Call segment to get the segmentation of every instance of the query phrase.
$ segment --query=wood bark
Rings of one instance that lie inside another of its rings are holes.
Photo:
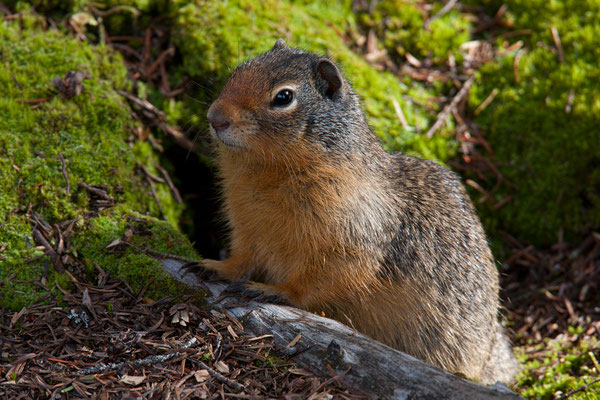
[[[268,334],[273,335],[274,344],[300,366],[318,375],[332,377],[330,367],[343,384],[361,391],[370,398],[401,399],[450,399],[454,400],[475,399],[489,400],[498,399],[523,399],[502,384],[487,386],[468,381],[380,343],[336,321],[316,315],[306,311],[287,306],[249,302],[240,305],[239,298],[233,308],[227,308],[227,312],[242,321],[245,330],[256,336]],[[223,289],[227,286],[227,282],[202,282],[193,274],[185,274],[179,269],[184,262],[162,258],[160,261],[166,271],[180,281],[192,287],[207,290],[210,294],[207,300],[209,304],[217,309],[226,306],[227,300],[217,301]],[[285,349],[300,334],[300,338],[291,348]]]

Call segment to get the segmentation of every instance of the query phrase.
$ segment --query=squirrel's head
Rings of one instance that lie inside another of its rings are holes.
[[[238,66],[234,71],[219,96],[210,107],[207,114],[211,133],[221,148],[239,155],[246,154],[275,161],[280,157],[289,157],[300,149],[319,152],[346,148],[356,141],[357,132],[368,128],[361,110],[358,98],[336,65],[328,59],[312,53],[288,47],[280,38],[271,50]]]

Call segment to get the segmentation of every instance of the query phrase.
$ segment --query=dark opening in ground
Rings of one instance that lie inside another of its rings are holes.
[[[174,177],[178,188],[186,204],[186,210],[181,222],[183,232],[189,237],[198,253],[204,258],[221,259],[227,247],[226,239],[227,231],[224,220],[220,216],[220,210],[221,204],[216,177],[216,168],[208,166],[196,155],[176,146],[172,146],[164,153],[174,167]]]

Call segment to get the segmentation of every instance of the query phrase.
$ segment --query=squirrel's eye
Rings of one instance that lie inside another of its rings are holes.
[[[294,93],[292,90],[288,89],[283,89],[276,94],[274,99],[273,100],[273,105],[276,106],[280,107],[285,106],[289,104],[293,101],[294,97]]]

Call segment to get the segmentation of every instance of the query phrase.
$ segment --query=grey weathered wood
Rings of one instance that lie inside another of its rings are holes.
[[[328,365],[338,374],[344,374],[338,379],[344,384],[362,391],[373,398],[399,399],[480,399],[484,400],[501,399],[522,399],[504,385],[499,384],[490,386],[481,385],[456,376],[371,339],[336,321],[318,316],[300,309],[286,306],[250,302],[226,311],[242,320],[245,329],[255,335],[273,334],[274,344],[283,350],[298,334],[303,335],[295,346],[296,355],[290,357],[304,368],[322,376],[331,376]],[[183,263],[175,260],[160,260],[165,270],[179,280],[192,287],[207,289],[211,294],[208,298],[208,302],[216,307],[223,306],[215,302],[227,283],[213,282],[202,282],[193,274],[183,274],[179,269]]]

